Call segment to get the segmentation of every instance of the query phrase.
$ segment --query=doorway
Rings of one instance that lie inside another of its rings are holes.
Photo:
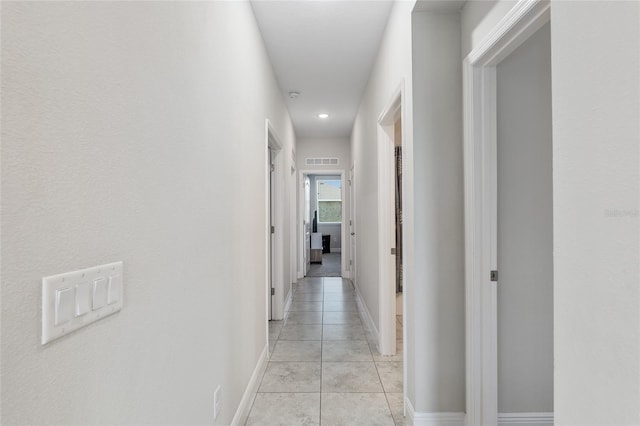
[[[399,115],[394,124],[394,181],[395,195],[394,200],[395,208],[395,212],[394,216],[395,222],[394,230],[395,234],[395,245],[396,249],[395,258],[395,280],[394,280],[396,291],[396,316],[399,327],[402,327],[403,305],[403,277],[404,273],[403,238],[403,209],[402,176],[402,120]],[[396,330],[396,340],[398,340],[398,335],[401,330]]]
[[[378,180],[379,254],[379,350],[382,355],[395,355],[399,344],[403,340],[404,320],[402,315],[404,302],[402,295],[404,290],[404,254],[402,204],[404,191],[402,177],[402,140],[403,136],[402,125],[402,87],[396,93],[379,118],[378,157]]]
[[[299,222],[299,239],[300,243],[299,252],[299,278],[308,277],[342,277],[346,275],[346,259],[349,254],[349,247],[342,245],[350,240],[346,235],[349,227],[344,226],[347,215],[347,209],[345,203],[345,170],[326,170],[306,170],[300,171],[301,192],[299,197],[301,201]]]
[[[553,411],[553,238],[551,86],[550,26],[548,22],[496,66],[497,118],[497,210],[496,214],[497,262],[497,288],[498,422],[512,418],[514,413],[530,413],[530,420],[544,424],[539,417],[548,418]]]
[[[553,424],[553,342],[552,201],[551,78],[550,73],[549,2],[533,1],[519,4],[464,61],[465,144],[465,206],[467,399],[467,424],[495,424],[504,423]]]

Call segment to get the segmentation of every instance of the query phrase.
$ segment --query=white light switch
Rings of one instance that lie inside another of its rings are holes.
[[[89,282],[83,282],[75,286],[77,287],[74,289],[76,290],[75,299],[76,304],[75,309],[75,315],[79,316],[83,315],[87,313],[91,310],[92,297],[91,296],[91,286]]]
[[[107,299],[107,282],[105,278],[99,278],[94,281],[93,286],[93,299],[92,308],[94,311],[105,306]]]
[[[121,310],[123,305],[123,262],[117,262],[43,278],[42,283],[42,344],[45,344],[77,329],[104,318]]]
[[[69,288],[64,288],[56,290],[55,317],[55,325],[60,325],[65,323],[71,320],[73,316],[74,306],[74,293],[73,289]]]
[[[110,305],[119,301],[120,299],[120,293],[121,289],[120,282],[120,278],[117,276],[109,276],[108,283],[108,298],[107,303]]]

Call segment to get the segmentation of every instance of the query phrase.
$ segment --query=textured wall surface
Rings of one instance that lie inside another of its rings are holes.
[[[431,412],[465,412],[464,288],[463,164],[462,158],[462,68],[460,58],[460,12],[424,11],[413,14],[414,138],[415,197],[416,273],[414,296],[411,301],[415,306],[412,317],[416,331],[415,357],[420,379],[416,379],[416,411]]]
[[[222,384],[222,412],[216,424],[229,424],[266,342],[265,266],[265,118],[271,119],[290,156],[294,135],[249,4],[242,3],[122,2],[2,2],[2,424],[213,424],[213,390]],[[45,276],[119,260],[125,261],[124,310],[47,345],[40,346],[40,279]]]
[[[351,160],[355,164],[356,184],[356,225],[357,229],[356,248],[357,261],[356,284],[377,327],[379,327],[379,287],[378,266],[379,262],[378,225],[378,158],[377,153],[378,125],[377,120],[384,109],[391,102],[394,95],[402,87],[404,91],[404,141],[403,154],[410,159],[413,154],[413,135],[411,61],[411,14],[415,1],[401,1],[394,4],[373,68],[358,111],[351,137]],[[404,198],[405,225],[407,230],[404,241],[405,247],[414,243],[413,222],[413,200],[409,195]],[[413,282],[413,264],[412,251],[405,251],[405,282]],[[403,164],[403,179],[407,182],[413,182],[413,164]],[[414,380],[416,372],[409,358],[407,370],[410,380]],[[413,352],[410,347],[413,341],[412,335],[405,344],[409,355]],[[410,300],[412,296],[412,290],[408,284],[405,289],[405,296]],[[407,313],[407,323],[412,327],[409,308]],[[413,400],[413,391],[410,384],[409,395]],[[409,335],[413,332],[408,330]]]
[[[555,398],[556,424],[565,425],[640,425],[640,185],[640,24],[640,2],[552,2],[551,41],[553,94],[554,246],[554,298]]]
[[[462,49],[461,53],[462,58],[466,57],[473,49],[479,45],[486,36],[513,7],[518,2],[515,0],[473,0],[465,2],[461,15],[462,37],[461,41]]]

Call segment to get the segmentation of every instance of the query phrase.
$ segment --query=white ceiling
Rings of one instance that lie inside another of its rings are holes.
[[[383,34],[393,1],[340,0],[336,1],[266,1],[252,0],[252,6],[279,84],[288,106],[298,138],[348,137]],[[289,99],[289,91],[298,91],[301,95],[296,99]],[[316,116],[322,112],[328,113],[330,118],[322,120]]]

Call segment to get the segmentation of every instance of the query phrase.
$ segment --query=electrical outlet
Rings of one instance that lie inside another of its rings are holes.
[[[221,410],[221,405],[220,394],[221,386],[219,385],[216,389],[214,393],[214,421],[216,420]]]

